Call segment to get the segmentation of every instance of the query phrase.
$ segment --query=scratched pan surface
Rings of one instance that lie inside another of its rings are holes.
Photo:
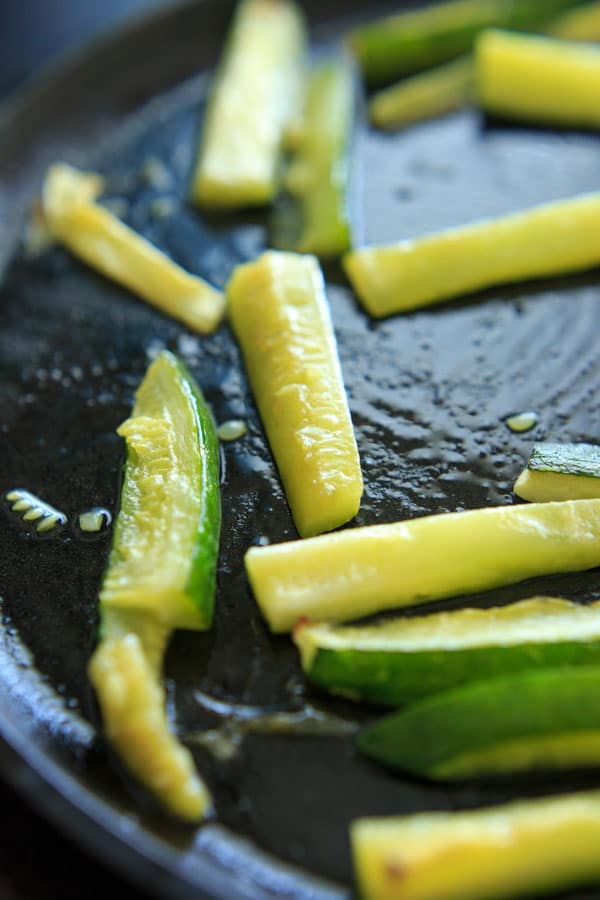
[[[264,220],[255,214],[211,222],[189,207],[185,196],[207,81],[197,71],[211,69],[218,51],[231,5],[209,2],[184,6],[118,34],[46,79],[3,114],[0,153],[0,254],[4,271],[0,291],[0,491],[22,485],[67,513],[69,525],[39,541],[4,506],[1,512],[0,757],[4,771],[42,811],[89,848],[161,897],[257,897],[342,898],[352,890],[347,825],[359,815],[470,807],[515,797],[599,784],[598,772],[440,787],[396,777],[357,757],[350,738],[249,734],[235,757],[221,764],[193,742],[195,732],[220,725],[218,717],[202,708],[198,692],[231,703],[294,711],[308,702],[351,721],[367,721],[373,712],[330,701],[305,689],[290,640],[268,635],[242,574],[243,552],[260,538],[278,542],[296,536],[229,329],[201,340],[54,248],[29,260],[16,239],[45,165],[58,156],[99,169],[107,176],[109,193],[126,201],[125,219],[190,269],[222,286],[233,266],[258,254],[268,240]],[[367,485],[358,523],[363,524],[512,501],[511,485],[535,439],[596,440],[600,431],[597,364],[600,297],[597,273],[499,290],[444,307],[376,323],[363,314],[338,272],[329,273],[329,295]],[[169,820],[136,791],[105,750],[84,669],[95,639],[97,594],[110,534],[83,541],[75,526],[78,512],[98,504],[116,512],[123,449],[114,429],[129,412],[133,392],[153,354],[163,345],[180,353],[199,380],[219,420],[244,418],[249,434],[224,448],[224,521],[215,628],[207,635],[178,634],[166,662],[171,710],[216,798],[217,822],[195,831]],[[364,239],[374,242],[404,237],[600,187],[598,138],[582,134],[510,129],[465,112],[393,137],[363,132],[357,145],[356,188]],[[541,591],[581,599],[600,598],[598,572],[553,578],[478,597],[471,602],[509,601]],[[308,4],[316,43],[326,43],[344,27],[333,2]],[[539,412],[539,425],[526,435],[511,434],[503,419],[527,408]],[[148,159],[161,160],[172,175],[161,187],[148,174]],[[170,214],[157,217],[156,197],[169,197]]]

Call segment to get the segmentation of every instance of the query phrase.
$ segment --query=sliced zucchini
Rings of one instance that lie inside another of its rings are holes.
[[[132,416],[117,430],[127,441],[128,456],[113,544],[100,595],[101,608],[137,609],[151,612],[169,628],[207,629],[212,621],[220,522],[219,473],[219,451],[214,422],[202,396],[183,364],[168,352],[162,352],[150,367],[138,391]]]
[[[266,204],[272,200],[278,189],[282,146],[287,125],[296,118],[301,100],[301,81],[305,42],[305,28],[301,9],[291,0],[242,0],[238,7],[207,111],[202,135],[200,153],[192,187],[192,198],[201,206],[212,208],[231,208]]]
[[[297,529],[303,537],[338,527],[353,517],[358,510],[362,491],[360,464],[340,368],[321,270],[315,257],[270,251],[256,261],[237,268],[227,286],[230,320],[241,347],[254,394],[284,486]]]
[[[354,29],[349,36],[349,42],[359,61],[367,80],[372,83],[378,83],[448,61],[469,50],[482,29],[495,26],[517,29],[528,29],[547,21],[576,4],[578,0],[446,0],[446,2],[431,4],[420,10],[402,12]]]
[[[45,179],[43,197],[44,213],[53,237],[86,263],[158,308],[202,334],[216,329],[224,314],[224,295],[204,280],[183,270],[164,254],[95,201],[102,188],[102,181],[97,176],[81,172],[66,164],[57,164],[50,168]]]
[[[588,269],[600,263],[600,246],[594,237],[600,226],[600,191],[532,208],[521,213],[484,221],[391,245],[369,247],[353,251],[344,257],[344,267],[357,294],[370,314],[379,317],[423,307],[491,286]]]
[[[161,680],[162,660],[172,628],[205,629],[212,621],[220,522],[218,442],[212,418],[195,383],[183,365],[172,355],[163,351],[150,367],[137,393],[132,417],[118,430],[127,440],[128,454],[119,512],[108,566],[100,593],[101,637],[88,669],[97,693],[107,734],[129,770],[174,814],[194,822],[210,810],[210,795],[195,772],[192,757],[170,730]]]
[[[474,98],[475,76],[475,65],[472,55],[466,55],[449,63],[438,66],[418,75],[406,78],[374,94],[369,104],[371,121],[379,128],[389,130],[399,129],[420,121],[443,115],[465,106]],[[562,13],[540,29],[542,33],[574,41],[600,41],[600,2],[595,1]]]
[[[557,598],[536,597],[503,607],[484,609],[463,609],[420,617],[395,619],[368,626],[338,626],[300,622],[294,630],[294,639],[299,649],[304,672],[313,683],[334,693],[374,703],[398,706],[471,682],[531,669],[559,665],[600,665],[600,603],[584,606]]]
[[[581,41],[600,41],[600,2],[595,0],[561,14],[546,30],[548,34],[568,40]]]
[[[529,800],[469,811],[420,813],[403,817],[359,819],[351,827],[351,841],[356,875],[363,900],[491,900],[557,891],[600,882],[600,861],[598,850],[600,839],[600,792],[592,791],[547,798]]]
[[[547,504],[510,506],[431,516],[390,524],[358,528],[307,540],[251,548],[245,555],[246,570],[260,608],[273,631],[290,631],[301,618],[328,621],[345,621],[381,611],[499,587],[539,575],[586,570],[600,565],[600,500],[581,500]]]
[[[325,258],[338,257],[350,248],[350,227],[348,201],[351,144],[354,118],[354,72],[347,57],[339,57],[316,66],[309,76],[302,127],[285,180],[292,208],[286,211],[288,219],[298,221],[297,235],[287,236],[281,226],[281,215],[275,221],[275,242],[277,246],[305,253],[312,253]]]
[[[600,125],[600,111],[598,101],[600,89],[600,51],[592,47],[550,38],[492,30],[480,35],[475,48],[476,92],[479,103],[489,113],[543,124],[598,129]]]
[[[362,752],[379,762],[416,775],[436,780],[452,780],[538,769],[570,768],[600,765],[600,709],[597,699],[600,688],[600,665],[576,667],[561,666],[517,673],[474,683],[429,697],[366,728],[357,738],[357,745]]]
[[[369,103],[369,112],[372,123],[379,128],[389,130],[399,129],[423,120],[443,115],[460,108],[468,103],[473,91],[474,75],[474,63],[471,54],[425,72],[405,79],[374,94]]]
[[[560,444],[556,443],[544,443],[535,445],[529,458],[526,469],[520,474],[514,486],[514,492],[523,499],[535,502],[543,502],[572,499],[600,498],[600,446],[583,443]]]

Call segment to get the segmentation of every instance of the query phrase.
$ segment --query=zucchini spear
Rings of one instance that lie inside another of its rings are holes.
[[[452,780],[538,769],[552,769],[600,766],[600,709],[597,700],[600,689],[600,666],[567,667],[561,666],[517,673],[475,683],[429,697],[377,722],[359,734],[356,744],[363,753],[383,764],[434,780]]]
[[[362,493],[362,479],[358,454],[339,363],[322,274],[316,259],[311,256],[270,251],[254,262],[240,266],[235,271],[227,287],[230,320],[241,347],[252,388],[282,480],[296,526],[302,537],[337,528],[357,514]]]
[[[165,807],[178,816],[195,822],[210,810],[210,796],[195,771],[192,757],[170,730],[161,678],[162,659],[173,628],[204,629],[211,627],[220,526],[219,469],[218,443],[212,418],[198,388],[183,365],[169,353],[163,351],[149,369],[137,393],[133,414],[118,430],[127,440],[128,454],[121,500],[110,557],[100,593],[101,637],[88,669],[98,696],[106,732],[131,774],[149,789]]]
[[[526,469],[520,474],[514,486],[514,492],[523,499],[535,502],[542,502],[573,499],[600,498],[600,446],[583,443],[560,444],[552,443],[535,444],[529,458]]]
[[[224,313],[224,295],[204,280],[185,271],[149,242],[123,223],[107,209],[94,202],[102,190],[102,179],[94,174],[83,173],[66,164],[56,164],[49,169],[44,182],[43,195],[44,215],[53,237],[86,263],[163,311],[201,333],[211,332],[219,325]]]
[[[380,611],[496,588],[544,574],[579,571],[600,566],[600,500],[581,500],[556,503],[500,507],[431,516],[390,524],[357,528],[306,540],[249,549],[245,557],[246,569],[258,603],[273,632],[290,631],[302,617],[325,621],[345,621]]]
[[[399,129],[414,123],[445,114],[460,108],[474,99],[475,77],[474,57],[470,54],[414,76],[406,78],[374,94],[369,103],[370,118],[374,125],[382,129]],[[542,33],[567,40],[580,41],[595,41],[600,39],[600,2],[595,1],[564,13],[540,29]]]
[[[600,226],[600,191],[538,206],[516,214],[479,222],[395,244],[357,249],[346,255],[343,262],[347,275],[369,314],[379,317],[427,306],[492,286],[589,269],[600,263],[600,242],[595,238]]]
[[[351,829],[353,859],[361,896],[366,900],[489,900],[559,891],[600,882],[600,792],[591,791],[555,797],[522,801],[470,811],[420,813],[403,817],[361,819],[354,822]]]
[[[368,82],[374,84],[417,71],[452,59],[469,50],[482,29],[494,26],[515,29],[529,29],[551,19],[559,13],[576,5],[577,0],[447,0],[415,11],[402,12],[354,29],[348,36],[349,44],[356,55]]]
[[[209,208],[230,208],[268,204],[277,192],[282,148],[286,127],[296,118],[301,99],[301,75],[305,45],[304,20],[299,7],[291,0],[242,0],[238,7],[206,113],[197,168],[193,179],[192,196],[199,205]]]
[[[334,693],[374,703],[397,706],[474,681],[546,666],[600,664],[600,603],[586,606],[551,597],[537,597],[502,607],[486,609],[463,609],[420,617],[398,618],[367,626],[338,626],[300,622],[294,630],[294,639],[300,651],[304,672],[313,683]]]
[[[351,144],[354,119],[355,85],[353,69],[348,58],[340,57],[316,66],[309,76],[302,126],[285,180],[287,190],[294,209],[285,211],[287,218],[298,220],[300,225],[298,236],[289,241],[282,225],[283,215],[277,216],[275,222],[275,244],[279,247],[305,253],[311,253],[324,258],[338,257],[350,248],[350,229],[348,201]]]
[[[475,55],[476,85],[477,98],[483,109],[492,114],[543,124],[596,129],[600,128],[600,111],[598,100],[600,89],[600,51],[596,48],[554,39],[492,30],[481,35],[476,44]]]

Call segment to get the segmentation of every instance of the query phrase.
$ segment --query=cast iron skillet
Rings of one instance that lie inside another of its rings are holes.
[[[38,493],[68,514],[70,525],[44,540],[35,539],[5,506],[0,517],[2,622],[0,633],[0,758],[4,772],[43,812],[87,847],[159,896],[183,898],[339,898],[348,896],[352,879],[346,828],[358,815],[459,808],[597,784],[598,772],[434,786],[390,774],[358,757],[349,738],[258,734],[246,736],[238,756],[221,764],[193,743],[194,732],[219,725],[218,717],[201,707],[198,691],[225,702],[296,711],[308,702],[351,721],[366,721],[376,713],[311,693],[304,685],[290,640],[271,637],[259,616],[243,575],[242,554],[256,540],[282,541],[296,535],[229,329],[202,340],[77,263],[59,248],[29,260],[16,239],[46,163],[61,157],[105,172],[112,195],[127,199],[126,219],[188,268],[223,286],[233,266],[258,254],[267,242],[265,220],[256,214],[211,221],[186,204],[186,191],[207,81],[198,71],[210,69],[217,57],[232,4],[206,1],[176,8],[122,32],[41,82],[3,114],[0,150],[0,261],[4,268],[0,302],[0,492],[19,485]],[[597,440],[600,429],[596,365],[600,316],[597,274],[497,290],[447,306],[375,323],[361,311],[338,270],[328,272],[330,299],[367,485],[358,524],[513,501],[511,485],[535,439]],[[97,504],[116,511],[123,447],[113,431],[129,412],[133,392],[153,354],[163,345],[180,352],[198,378],[219,420],[243,417],[249,424],[248,436],[224,448],[224,521],[216,624],[208,635],[177,634],[166,662],[172,711],[217,799],[218,821],[196,830],[181,826],[156,809],[123,775],[98,734],[98,715],[84,672],[95,637],[97,593],[110,535],[84,541],[75,526],[78,512]],[[393,137],[362,132],[356,148],[357,197],[368,242],[400,238],[600,187],[596,136],[507,128],[465,112]],[[506,602],[541,592],[586,600],[599,597],[597,572],[543,580],[469,599],[469,603]],[[343,29],[336,3],[306,3],[317,45],[326,43]],[[535,431],[519,436],[507,430],[506,415],[531,408],[541,416]],[[160,159],[173,175],[171,184],[159,188],[148,175],[148,159]],[[172,215],[157,217],[155,198],[166,194],[176,203]],[[361,3],[344,3],[344,17],[360,13]]]

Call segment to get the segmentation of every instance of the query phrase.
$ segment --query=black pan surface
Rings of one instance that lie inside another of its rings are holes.
[[[4,772],[43,812],[89,848],[159,896],[184,898],[343,898],[352,890],[347,826],[355,816],[467,807],[598,784],[598,772],[438,786],[394,776],[358,757],[348,736],[248,734],[234,757],[220,762],[194,742],[198,731],[223,724],[218,712],[207,711],[202,695],[228,703],[294,712],[308,703],[351,722],[368,721],[376,712],[329,700],[305,688],[291,641],[269,635],[246,584],[241,558],[250,543],[296,537],[283,494],[229,329],[201,339],[93,273],[56,247],[31,260],[17,239],[46,163],[61,157],[102,171],[112,196],[126,201],[125,219],[191,270],[223,286],[234,265],[257,255],[267,243],[266,220],[254,214],[213,222],[188,206],[185,196],[208,79],[201,73],[216,62],[231,4],[203,2],[183,6],[122,32],[41,82],[0,116],[0,261],[4,268],[0,296],[0,492],[22,485],[66,512],[70,523],[58,534],[37,540],[4,505],[0,516],[2,621],[0,633],[0,758]],[[338,270],[328,271],[329,295],[365,475],[365,497],[356,524],[384,522],[431,513],[515,502],[510,488],[535,439],[596,440],[600,431],[597,363],[600,304],[597,273],[497,290],[427,311],[374,323],[362,312]],[[167,672],[172,712],[216,798],[218,821],[194,831],[168,819],[125,778],[103,743],[85,669],[95,638],[97,594],[110,534],[83,540],[74,524],[80,511],[98,505],[116,512],[123,450],[114,428],[128,415],[133,393],[150,359],[163,345],[180,353],[197,377],[219,421],[243,417],[250,427],[244,439],[224,446],[224,520],[215,629],[206,635],[177,634],[168,653]],[[371,242],[411,236],[600,187],[600,140],[585,134],[508,128],[467,111],[392,137],[363,131],[357,139],[356,188],[365,239]],[[586,600],[600,597],[599,572],[541,580],[470,599],[468,603],[506,602],[541,592]],[[335,2],[306,3],[317,45],[327,45],[344,27]],[[532,409],[540,414],[536,429],[514,435],[503,421],[511,413]],[[172,175],[162,187],[148,173],[148,161],[159,159]],[[167,216],[157,214],[156,197],[169,196],[172,208]],[[344,4],[344,17],[361,11],[358,4]]]

